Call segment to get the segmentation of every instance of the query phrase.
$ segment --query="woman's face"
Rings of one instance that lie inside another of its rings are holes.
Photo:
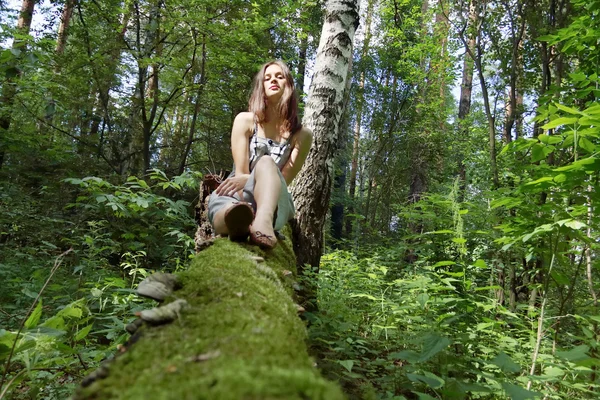
[[[282,70],[280,66],[276,64],[270,64],[266,69],[264,75],[264,79],[263,84],[266,97],[269,101],[278,101],[281,97],[284,91],[286,83],[286,79]]]

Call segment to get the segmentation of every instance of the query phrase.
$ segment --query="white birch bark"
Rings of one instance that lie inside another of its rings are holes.
[[[345,103],[345,94],[350,73],[353,51],[353,39],[359,20],[359,0],[327,0],[326,14],[317,55],[314,73],[305,110],[304,125],[313,132],[313,143],[305,164],[296,180],[292,191],[297,211],[296,220],[294,224],[294,248],[299,265],[309,264],[317,268],[321,257],[324,223],[329,204],[333,174],[333,165],[336,143],[339,139],[339,126]]]

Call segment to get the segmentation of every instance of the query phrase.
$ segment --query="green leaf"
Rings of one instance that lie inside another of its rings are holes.
[[[353,368],[354,362],[353,360],[338,360],[337,362],[341,365],[349,372],[351,372],[352,368]]]
[[[510,357],[503,352],[500,352],[490,363],[497,366],[504,372],[509,373],[520,373],[520,366],[513,361]]]
[[[403,350],[403,351],[392,353],[388,356],[388,358],[395,359],[400,359],[405,360],[411,363],[415,363],[418,362],[419,358],[419,354],[417,352],[410,350]]]
[[[522,400],[535,399],[540,397],[543,395],[540,393],[527,390],[519,386],[508,383],[502,383],[502,386],[506,393],[510,398],[512,400]]]
[[[561,377],[565,375],[565,371],[557,367],[552,367],[552,366],[544,369],[544,373],[543,375],[544,377],[555,378]]]
[[[569,278],[563,274],[555,270],[552,270],[551,275],[554,280],[560,285],[568,285],[570,282]]]
[[[431,396],[431,395],[421,392],[417,391],[411,391],[414,393],[418,395],[418,400],[437,400],[436,398]],[[403,396],[402,398],[404,398]]]
[[[563,105],[559,103],[555,103],[555,106],[559,109],[568,113],[577,115],[581,115],[582,113],[582,112],[573,108]]]
[[[554,147],[553,146],[549,146],[537,144],[535,144],[532,148],[532,155],[531,162],[535,163],[536,162],[540,161],[546,158],[546,156],[550,154],[554,151]]]
[[[429,387],[433,389],[437,389],[442,387],[446,383],[443,379],[430,372],[424,371],[423,375],[417,374],[406,373],[407,378],[413,382],[421,382],[425,384]]]
[[[91,330],[93,325],[91,324],[78,331],[74,338],[76,342],[77,341],[84,339],[88,335]]]
[[[554,182],[558,183],[562,183],[566,181],[567,180],[567,176],[564,174],[559,174],[554,177]]]
[[[454,265],[457,263],[453,261],[440,261],[433,265],[433,267],[447,266]]]
[[[425,308],[426,304],[429,299],[429,295],[426,293],[419,293],[421,294],[417,295],[417,300],[419,304],[420,304],[422,308]]]
[[[589,358],[589,355],[585,352],[589,351],[589,347],[585,345],[579,345],[568,351],[557,351],[556,354],[559,357],[564,359],[568,361],[574,362],[584,360]]]
[[[524,202],[520,199],[512,197],[503,197],[505,198],[496,199],[492,201],[490,205],[491,209],[494,209],[502,206],[506,206],[508,208],[512,208],[517,206]]]
[[[25,323],[25,328],[30,329],[35,328],[38,324],[40,320],[42,312],[42,300],[40,299],[37,304],[35,308],[31,314],[28,318]]]
[[[578,230],[588,226],[584,223],[576,220],[571,220],[567,222],[566,221],[564,225],[573,229]]]
[[[583,137],[581,137],[579,141],[579,147],[580,147],[591,153],[594,153],[596,149],[596,147],[592,142],[587,139]]]
[[[475,261],[473,265],[474,266],[478,268],[487,268],[487,265],[485,261],[481,259],[479,259]]]
[[[441,336],[436,333],[430,333],[424,337],[424,342],[423,349],[419,358],[419,362],[423,362],[428,360],[443,350],[450,345],[450,341],[448,338]]]
[[[536,185],[542,183],[552,181],[553,183],[554,179],[554,178],[550,176],[545,176],[534,181],[526,183],[525,185],[527,186],[532,185]]]
[[[77,307],[72,304],[68,305],[64,309],[59,311],[57,315],[58,315],[62,317],[66,317],[81,318],[82,314],[82,312],[81,308]]]
[[[587,170],[591,168],[586,168],[586,166],[593,164],[596,162],[596,158],[592,157],[588,157],[588,158],[581,159],[563,167],[555,168],[554,171],[559,172],[561,172],[573,170]]]
[[[559,143],[563,141],[563,137],[559,135],[552,135],[542,134],[538,136],[539,141],[545,144],[555,144]]]
[[[542,130],[543,129],[547,130],[555,128],[562,125],[568,125],[576,123],[578,119],[577,117],[561,117],[556,119],[555,119],[546,124],[542,126]]]

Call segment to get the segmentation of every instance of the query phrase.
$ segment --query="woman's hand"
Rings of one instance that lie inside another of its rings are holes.
[[[216,190],[216,193],[221,196],[229,196],[233,197],[238,192],[242,191],[250,176],[250,174],[240,174],[233,177],[229,178],[222,182]],[[241,192],[240,195],[240,200],[244,200]]]

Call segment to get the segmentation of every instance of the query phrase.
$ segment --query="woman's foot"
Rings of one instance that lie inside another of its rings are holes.
[[[250,229],[250,241],[263,249],[269,250],[274,248],[277,244],[277,239],[273,229],[273,223],[272,219],[266,218],[264,219],[257,216],[254,221]]]
[[[237,202],[226,211],[224,216],[224,220],[230,240],[235,241],[245,241],[250,231],[250,225],[252,224],[254,217],[254,212],[252,208],[248,203],[242,202]]]
[[[251,229],[250,234],[250,240],[252,244],[258,245],[261,249],[266,250],[272,250],[277,244],[277,239],[274,234],[270,235],[265,234],[260,231]]]

